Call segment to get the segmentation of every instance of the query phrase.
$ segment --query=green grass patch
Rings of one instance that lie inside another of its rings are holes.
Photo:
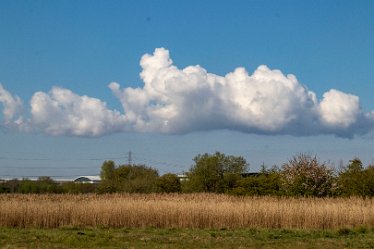
[[[153,228],[133,229],[115,229],[93,228],[66,227],[58,229],[28,229],[0,228],[0,248],[7,248],[99,248],[265,248],[296,248],[300,249],[307,248],[341,249],[346,248],[374,248],[374,233],[373,229],[364,228],[331,230],[290,230],[284,229],[276,230],[254,229],[246,229],[232,230],[224,229],[220,230],[206,229],[159,229]]]

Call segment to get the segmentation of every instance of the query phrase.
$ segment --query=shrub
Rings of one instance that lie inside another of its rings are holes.
[[[338,190],[340,195],[345,196],[365,196],[365,174],[364,172],[362,163],[360,159],[356,158],[352,159],[349,164],[339,175],[338,180]]]
[[[183,185],[186,191],[191,192],[211,192],[222,193],[231,189],[235,187],[239,179],[241,179],[241,174],[245,172],[248,165],[246,161],[243,157],[227,156],[222,153],[217,152],[213,155],[207,154],[199,155],[194,158],[195,164],[191,169],[188,174],[189,180]]]
[[[169,173],[167,174],[165,174],[158,179],[157,182],[157,188],[159,192],[166,193],[181,192],[181,183],[177,175]]]
[[[33,181],[31,180],[25,179],[19,182],[18,192],[21,193],[62,193],[62,188],[59,184],[54,181],[49,177],[45,176],[41,176],[43,177],[39,177],[37,181]]]
[[[75,194],[88,193],[92,193],[96,192],[98,185],[99,184],[93,183],[83,183],[71,182],[67,182],[62,184],[62,188],[64,193]]]
[[[334,181],[334,174],[332,170],[327,168],[325,164],[318,162],[317,158],[309,155],[304,154],[300,154],[295,156],[287,163],[283,165],[281,175],[282,179],[282,186],[284,190],[287,195],[304,196],[324,196],[331,195],[335,186]]]
[[[148,193],[157,191],[156,183],[158,178],[158,174],[157,170],[147,166],[143,165],[122,165],[116,168],[112,168],[111,161],[105,161],[103,165],[101,175],[106,176],[100,184],[98,188],[98,193],[117,192],[140,193]]]
[[[282,195],[281,186],[281,178],[279,170],[275,168],[263,171],[259,175],[246,177],[238,181],[238,185],[231,193],[235,194],[244,195]]]

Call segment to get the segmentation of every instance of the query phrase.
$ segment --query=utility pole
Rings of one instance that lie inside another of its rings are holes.
[[[128,153],[128,163],[131,167],[132,163],[132,153],[130,150]]]

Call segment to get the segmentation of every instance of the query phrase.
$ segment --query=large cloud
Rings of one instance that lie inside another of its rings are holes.
[[[105,103],[98,99],[85,96],[80,96],[66,89],[54,87],[48,94],[42,92],[38,92],[34,94],[30,102],[31,108],[31,117],[30,124],[37,129],[41,129],[45,132],[52,135],[61,135],[98,136],[108,133],[122,131],[126,126],[126,117],[117,111],[108,110]]]
[[[3,114],[4,122],[6,125],[10,125],[14,123],[18,124],[22,122],[22,118],[20,117],[22,109],[22,103],[21,99],[17,96],[12,96],[9,92],[5,90],[3,86],[0,83],[0,103],[2,103],[3,107]]]
[[[166,49],[159,48],[151,55],[144,55],[140,63],[143,70],[140,75],[144,83],[144,87],[135,89],[131,88],[120,89],[119,84],[112,82],[109,86],[120,100],[133,129],[139,131],[153,131],[169,133],[181,133],[199,130],[216,129],[233,129],[248,132],[267,134],[290,134],[294,135],[335,134],[343,136],[351,136],[356,133],[366,133],[373,125],[372,119],[362,113],[359,104],[359,98],[333,89],[324,94],[322,101],[318,102],[316,94],[300,84],[294,75],[284,75],[280,70],[272,70],[264,65],[259,66],[251,76],[244,68],[238,68],[225,76],[221,76],[209,73],[203,68],[199,66],[190,66],[180,70],[174,65]]]
[[[334,134],[340,136],[352,136],[370,131],[374,125],[374,112],[364,114],[360,108],[359,97],[333,89],[325,93],[322,100],[318,101],[315,93],[300,84],[294,75],[284,75],[280,70],[272,70],[264,65],[259,66],[251,75],[243,68],[238,68],[223,77],[210,73],[198,65],[179,69],[174,66],[167,49],[157,48],[152,55],[147,54],[142,57],[140,63],[142,70],[140,75],[145,85],[140,88],[121,88],[118,83],[112,83],[108,86],[121,102],[124,110],[122,114],[117,111],[109,110],[103,101],[86,96],[80,96],[66,89],[54,88],[48,93],[36,92],[31,100],[31,117],[22,124],[32,130],[40,130],[53,135],[66,135],[97,136],[109,133],[123,131],[174,133],[186,133],[196,131],[216,129],[229,129],[252,133],[304,135],[323,134]],[[0,87],[0,100],[4,105],[4,116],[8,124],[14,116],[21,100],[12,96]]]

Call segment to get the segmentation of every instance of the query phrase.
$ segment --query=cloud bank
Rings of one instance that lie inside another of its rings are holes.
[[[273,70],[264,65],[259,66],[251,75],[243,68],[238,68],[224,76],[209,73],[199,65],[179,69],[174,65],[167,49],[157,48],[154,53],[144,55],[139,62],[142,68],[140,76],[144,83],[144,87],[134,88],[123,88],[116,82],[109,83],[109,88],[122,104],[124,111],[110,110],[104,101],[91,97],[78,95],[67,89],[54,87],[48,93],[36,92],[30,100],[30,111],[27,118],[22,113],[22,102],[17,96],[13,96],[0,85],[0,101],[3,105],[4,126],[16,127],[21,130],[42,132],[52,135],[98,136],[118,132],[151,132],[177,134],[209,130],[226,129],[259,134],[286,134],[300,136],[323,134],[331,134],[344,137],[364,134],[374,129],[374,111],[365,114],[360,107],[359,97],[333,89],[323,94],[322,100],[318,100],[316,94],[298,82],[297,78],[292,74],[286,75],[279,70]]]

